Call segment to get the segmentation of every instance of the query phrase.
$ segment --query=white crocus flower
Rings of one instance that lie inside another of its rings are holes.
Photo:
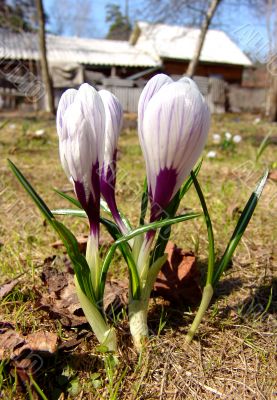
[[[103,166],[105,146],[105,136],[109,134],[110,119],[114,118],[109,108],[110,103],[105,93],[100,95],[94,88],[87,84],[82,84],[78,90],[70,89],[62,95],[57,112],[57,130],[59,138],[59,144],[61,163],[68,177],[73,184],[76,195],[88,217],[90,228],[90,234],[88,238],[86,254],[86,260],[91,272],[90,278],[96,301],[89,299],[81,287],[79,278],[75,275],[75,283],[78,297],[88,321],[92,327],[99,341],[113,351],[116,349],[116,338],[114,330],[110,328],[101,312],[101,304],[104,299],[97,297],[101,294],[99,285],[100,281],[102,266],[99,256],[100,189],[100,172]]]
[[[229,132],[226,132],[225,135],[225,139],[229,141],[230,139],[231,141],[232,136],[233,135]]]
[[[151,206],[150,221],[159,219],[171,200],[180,188],[185,178],[189,175],[201,153],[207,138],[210,120],[210,115],[207,105],[196,84],[190,78],[183,78],[177,82],[173,82],[167,75],[160,74],[150,80],[141,94],[138,107],[138,130],[140,142],[146,165],[149,198]],[[152,271],[158,271],[165,261],[166,256],[161,256],[150,266],[150,253],[155,231],[148,231],[145,237],[138,238],[137,247],[135,253],[137,262],[136,264],[141,290],[139,299],[130,298],[128,309],[130,321],[130,329],[136,348],[141,349],[142,339],[148,336],[147,319],[147,310],[149,298],[155,278]]]
[[[90,267],[94,272],[92,277],[95,288],[98,277],[99,269],[98,249],[99,241],[100,199],[100,180],[99,171],[102,167],[104,155],[105,137],[105,110],[101,97],[95,89],[87,84],[82,84],[78,91],[70,89],[63,94],[60,101],[57,112],[57,128],[59,139],[60,156],[62,165],[68,177],[73,184],[76,195],[83,208],[87,214],[90,226],[90,233],[87,246],[87,260]]]
[[[99,208],[100,194],[100,189],[99,168],[103,163],[105,139],[105,112],[103,103],[98,93],[94,88],[87,84],[82,84],[78,91],[70,88],[63,94],[59,103],[57,114],[57,128],[59,139],[61,163],[68,177],[73,183],[76,194],[82,206],[87,213],[91,224],[93,228],[95,218],[99,212],[95,211]]]
[[[118,211],[115,198],[116,170],[117,147],[118,139],[122,127],[123,117],[123,110],[119,101],[111,92],[104,90],[100,90],[99,94],[103,102],[105,110],[105,117],[106,121],[105,128],[105,143],[104,160],[101,172],[101,182],[100,180],[101,194],[105,199],[111,211],[114,218],[122,233],[127,233],[127,229],[122,220]]]
[[[150,80],[143,91],[139,103],[139,137],[146,165],[149,195],[151,202],[151,221],[159,217],[161,209],[165,208],[176,193],[185,179],[189,174],[200,155],[206,142],[210,121],[210,115],[207,105],[196,84],[190,78],[183,78],[177,82],[173,82],[167,75],[160,74]]]
[[[221,138],[220,134],[215,133],[212,137],[213,137],[213,143],[215,144],[219,144],[221,142]]]
[[[242,141],[242,137],[239,135],[234,135],[233,140],[233,142],[237,144],[241,142]]]
[[[211,152],[210,150],[207,154],[207,158],[216,158],[217,154],[216,151],[211,150]]]

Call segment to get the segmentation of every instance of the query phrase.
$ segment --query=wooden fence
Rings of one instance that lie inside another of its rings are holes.
[[[225,112],[226,96],[226,90],[227,84],[223,80],[215,78],[199,77],[195,77],[195,81],[199,88],[199,89],[205,98],[212,113],[221,113]],[[129,87],[122,87],[118,86],[118,82],[116,86],[108,84],[100,88],[105,88],[113,93],[120,101],[125,112],[137,112],[138,101],[143,88]]]
[[[195,77],[195,80],[201,92],[205,98],[212,113],[222,113],[225,111],[226,97],[226,90],[227,84],[222,80],[214,78],[199,77]],[[99,86],[98,89],[104,88],[109,90],[118,98],[122,105],[124,111],[133,113],[137,112],[139,98],[143,89],[142,87],[133,87],[127,86],[123,80],[118,79],[114,84],[105,82],[104,85]],[[14,88],[0,88],[0,108],[16,109],[17,101],[21,99],[25,95],[19,92]],[[61,95],[62,91],[56,89],[56,106]],[[35,109],[38,109],[38,104],[29,105]]]

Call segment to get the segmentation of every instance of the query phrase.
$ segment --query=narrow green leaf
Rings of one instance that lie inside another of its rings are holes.
[[[51,223],[51,222],[54,217],[50,210],[45,203],[41,198],[36,192],[27,180],[11,160],[7,159],[8,163],[12,171],[18,180],[35,203],[45,218]]]
[[[152,264],[163,255],[171,233],[171,226],[164,226],[166,227],[162,227],[160,231],[156,242],[154,248],[153,254],[150,262],[152,266]],[[173,218],[175,215],[178,209],[180,203],[179,192],[181,191],[178,191],[175,196],[166,210],[166,214],[168,218]]]
[[[141,206],[140,221],[140,225],[144,225],[144,222],[147,210],[148,202],[148,191],[147,178],[145,178],[143,186],[143,191],[141,201]]]
[[[61,239],[67,250],[69,256],[71,260],[77,277],[81,287],[84,292],[91,301],[95,301],[95,297],[93,289],[91,283],[90,274],[90,270],[86,260],[84,256],[79,252],[78,243],[75,237],[61,222],[57,221],[52,213],[45,203],[33,188],[31,185],[19,170],[9,159],[8,161],[9,165],[12,171],[18,180],[37,206],[43,215],[50,224],[54,230],[58,233]]]
[[[67,200],[78,208],[83,209],[79,201],[71,196],[68,195],[58,190],[55,189],[53,190],[63,198]],[[112,218],[112,214],[110,210],[106,201],[101,198],[100,201],[100,206],[104,212],[105,212],[111,216]],[[126,227],[130,230],[132,229],[129,221],[121,212],[120,214],[121,218]],[[62,215],[67,215],[65,214],[59,214]],[[76,215],[79,216],[81,215]]]
[[[268,174],[268,170],[266,170],[264,174],[258,183],[254,191],[251,195],[241,215],[231,238],[221,259],[218,265],[215,273],[213,279],[213,285],[217,283],[228,264],[237,246],[240,241],[243,234],[253,214],[263,190],[267,180]]]
[[[147,232],[151,230],[155,230],[163,227],[166,226],[172,225],[183,221],[188,220],[199,217],[202,214],[198,213],[191,212],[186,214],[175,217],[162,220],[147,224],[148,225],[141,226],[135,229],[126,235],[124,235],[116,241],[116,244],[119,244],[128,241],[136,236]]]
[[[272,130],[270,130],[266,136],[265,136],[260,145],[257,151],[256,156],[256,162],[258,162],[259,158],[260,158],[267,147],[270,143],[269,139],[272,134]]]
[[[136,265],[132,256],[132,254],[128,244],[124,243],[119,244],[115,242],[110,248],[107,254],[103,263],[101,272],[100,281],[100,297],[104,295],[105,284],[108,271],[115,252],[118,246],[127,264],[129,270],[131,283],[131,289],[132,295],[134,299],[138,299],[140,294],[140,283]]]
[[[55,210],[51,210],[51,211],[53,215],[70,216],[75,216],[83,218],[87,218],[87,215],[84,210],[74,209],[53,209]]]
[[[193,180],[191,175],[190,175],[182,186],[180,190],[179,196],[180,200],[181,200],[188,191],[192,185],[193,184]],[[199,173],[202,166],[203,159],[200,159],[193,171],[195,176],[196,177],[197,177]]]
[[[108,232],[115,241],[120,237],[122,236],[122,234],[117,225],[112,221],[102,217],[100,217],[100,222],[104,225]]]
[[[166,214],[168,218],[174,217],[179,207],[181,201],[184,196],[188,191],[192,185],[193,181],[191,176],[189,176],[181,188],[176,194],[170,203],[166,210]],[[171,233],[171,227],[166,227],[161,229],[155,245],[151,262],[152,263],[154,262],[163,255]],[[203,159],[201,159],[197,164],[194,170],[194,174],[197,176],[201,168]]]
[[[123,235],[122,234],[119,229],[117,225],[114,222],[102,217],[100,217],[100,221],[105,227],[115,241],[116,240]],[[51,210],[53,214],[53,215],[70,216],[76,216],[82,218],[86,218],[87,216],[84,210],[68,209],[54,209],[56,210]]]
[[[128,266],[130,277],[131,288],[132,298],[136,300],[138,300],[140,297],[141,292],[139,274],[138,276],[137,266],[135,262],[131,251],[127,243],[123,243],[118,247],[122,249],[121,250],[122,254],[123,254]]]
[[[109,249],[103,262],[100,277],[99,296],[100,298],[103,297],[104,293],[105,286],[107,274],[109,268],[115,252],[117,247],[114,243]]]
[[[83,209],[79,201],[75,198],[59,190],[55,189],[54,190],[58,195],[64,199],[65,199],[78,208],[83,210]]]
[[[67,228],[60,222],[55,219],[52,220],[52,225],[59,235],[65,247],[74,267],[74,271],[76,274],[79,283],[82,289],[88,298],[95,303],[96,299],[91,280],[91,275],[89,267],[85,258],[80,252],[77,240],[70,230]]]
[[[109,216],[113,217],[111,212],[107,203],[104,199],[101,198],[100,201],[100,205],[103,211],[107,213]],[[123,222],[127,228],[128,230],[132,230],[131,225],[129,221],[123,213],[119,212],[121,218]]]
[[[191,175],[191,177],[197,193],[202,207],[205,220],[207,229],[208,237],[209,250],[208,263],[208,267],[206,281],[206,285],[211,284],[212,284],[213,275],[215,258],[214,241],[214,237],[212,224],[206,203],[204,195],[198,181],[194,172],[192,170]]]

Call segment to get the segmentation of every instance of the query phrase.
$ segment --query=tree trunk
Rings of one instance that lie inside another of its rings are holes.
[[[276,122],[277,120],[277,76],[271,76],[270,83],[270,85],[268,93],[268,118],[270,122]]]
[[[45,90],[45,110],[53,114],[55,113],[54,102],[51,78],[49,72],[47,57],[46,41],[45,32],[45,16],[43,6],[43,0],[36,0],[36,6],[38,15],[39,29],[39,42],[40,56],[40,60],[42,75],[42,79],[44,84]]]
[[[187,69],[186,73],[189,77],[193,77],[195,74],[196,69],[199,62],[199,60],[204,42],[208,29],[216,10],[221,0],[211,0],[211,2],[208,9],[206,14],[205,15],[201,28],[199,37],[196,46],[193,57],[190,62]]]

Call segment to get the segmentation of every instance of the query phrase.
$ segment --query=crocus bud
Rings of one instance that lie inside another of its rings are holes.
[[[141,145],[146,164],[149,196],[151,203],[151,222],[161,216],[161,211],[165,209],[191,171],[202,151],[207,137],[210,120],[210,115],[207,105],[196,84],[190,78],[182,78],[179,82],[170,82],[162,74],[151,79],[142,93],[140,101],[139,108],[145,110],[139,114],[139,133]],[[154,94],[151,93],[152,81],[158,90],[154,90]],[[146,97],[144,91],[151,94]]]
[[[58,107],[57,116],[57,129],[59,138],[61,163],[68,177],[73,183],[75,192],[77,197],[88,216],[92,233],[98,238],[100,201],[100,184],[99,169],[103,163],[105,139],[105,112],[103,103],[98,93],[94,88],[87,84],[82,84],[78,91],[70,89],[63,94]]]
[[[173,82],[173,80],[168,76],[164,74],[158,74],[148,81],[141,94],[138,105],[138,120],[139,130],[141,127],[144,116],[145,109],[147,108],[148,103],[155,93],[159,91],[162,87],[167,85]]]
[[[123,233],[126,233],[126,227],[122,221],[116,205],[115,194],[116,172],[116,168],[117,146],[119,134],[122,128],[123,114],[123,110],[119,101],[111,92],[104,90],[100,90],[99,94],[103,102],[105,110],[105,144],[104,159],[101,172],[100,186],[102,195],[105,199],[116,222]]]

